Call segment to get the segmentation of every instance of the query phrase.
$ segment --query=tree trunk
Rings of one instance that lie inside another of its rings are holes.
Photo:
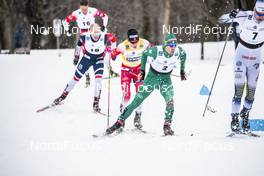
[[[143,8],[144,6],[145,8],[142,13],[144,14],[142,14],[143,16],[142,23],[143,25],[142,30],[142,34],[144,38],[149,38],[150,36],[150,19],[149,15],[145,12],[146,10],[147,8],[148,10],[148,2],[144,1],[142,1]]]
[[[201,35],[201,60],[204,60],[204,49],[205,35],[203,32]],[[206,26],[206,19],[205,17],[202,21],[202,25],[203,27]]]
[[[167,28],[169,26],[170,22],[170,16],[171,12],[170,14],[171,6],[171,1],[169,0],[165,0],[165,4],[164,15],[164,24]],[[163,37],[163,40],[165,40],[165,34]]]
[[[16,15],[14,15],[14,16],[10,18],[10,25],[11,25],[9,33],[10,33],[9,36],[10,43],[9,50],[10,48],[9,53],[13,54],[15,51],[15,40],[16,24]]]
[[[253,10],[255,3],[255,1],[249,0],[235,0],[235,5],[239,5],[238,6],[239,9],[248,10]]]

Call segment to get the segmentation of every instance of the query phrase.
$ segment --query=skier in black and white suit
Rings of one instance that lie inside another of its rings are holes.
[[[260,70],[261,56],[261,49],[263,45],[264,41],[264,0],[258,0],[256,3],[253,11],[240,11],[234,10],[229,14],[224,15],[219,19],[223,22],[228,22],[232,21],[239,24],[240,32],[240,38],[239,43],[236,50],[234,62],[234,75],[235,93],[233,99],[232,98],[231,129],[232,131],[236,132],[240,131],[239,114],[242,119],[242,128],[244,132],[250,132],[250,126],[248,121],[249,113],[252,107],[254,101],[255,93],[259,75]],[[244,91],[245,84],[246,86],[246,95],[243,107],[240,112],[241,101]]]

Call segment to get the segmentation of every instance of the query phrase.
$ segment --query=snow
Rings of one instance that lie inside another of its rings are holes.
[[[264,149],[263,151],[264,142],[263,138],[251,138],[247,137],[233,138],[224,137],[229,130],[231,103],[233,91],[232,61],[234,54],[233,42],[229,42],[218,76],[210,103],[213,108],[218,111],[214,114],[208,111],[205,117],[202,116],[207,97],[198,95],[203,84],[210,87],[215,71],[223,43],[205,43],[205,61],[199,61],[200,44],[184,44],[183,48],[187,50],[188,58],[187,69],[192,71],[187,81],[183,82],[176,77],[172,77],[175,91],[175,111],[173,125],[176,135],[172,137],[162,137],[163,116],[165,105],[164,101],[156,90],[144,103],[142,121],[147,134],[142,134],[129,132],[113,137],[95,139],[90,135],[106,131],[107,118],[93,113],[92,108],[94,83],[88,88],[84,88],[84,79],[75,87],[62,106],[40,113],[36,113],[37,109],[48,104],[60,95],[67,83],[72,77],[75,69],[72,64],[73,50],[61,50],[63,56],[58,58],[58,50],[33,50],[30,55],[0,55],[0,78],[1,82],[0,101],[1,106],[0,117],[0,175],[7,176],[61,176],[73,175],[86,176],[98,176],[109,175],[122,176],[149,175],[153,176],[164,175],[235,175],[243,176],[249,175],[262,176],[264,171],[263,163]],[[110,124],[114,123],[119,114],[119,107],[121,96],[119,79],[111,79],[111,89]],[[264,118],[264,112],[261,102],[264,97],[264,92],[260,90],[264,85],[262,69],[258,85],[254,107],[251,113],[251,118]],[[103,111],[107,113],[107,81],[104,81],[101,104]],[[126,129],[132,129],[133,116],[126,121]],[[112,64],[117,71],[120,64],[117,62]],[[179,74],[177,69],[174,74]]]

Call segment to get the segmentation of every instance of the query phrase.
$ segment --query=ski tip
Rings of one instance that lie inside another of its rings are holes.
[[[47,105],[46,107],[36,110],[36,113],[39,113],[47,109],[49,109],[49,107]]]
[[[106,113],[94,111],[91,111],[95,114],[97,114],[108,117],[108,116],[111,117],[110,113],[109,115]]]
[[[100,134],[92,134],[93,139],[94,138],[98,138],[109,137],[111,136],[106,134],[107,133],[102,133]]]
[[[95,134],[93,134],[92,137],[94,138],[98,138],[99,136]]]
[[[255,133],[251,132],[247,133],[240,131],[236,132],[231,132],[225,136],[227,137],[231,137],[240,136],[238,135],[243,136],[254,137],[258,138],[261,137],[261,136]]]

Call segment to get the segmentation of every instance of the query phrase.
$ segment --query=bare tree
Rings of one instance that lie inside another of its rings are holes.
[[[0,9],[0,15],[2,18],[0,19],[4,25],[4,28],[2,28],[3,36],[3,41],[7,49],[8,48],[9,48],[11,53],[13,53],[15,48],[15,44],[14,39],[15,30],[14,26],[16,25],[16,19],[17,15],[15,5],[15,0],[0,0],[0,4],[2,4],[1,8]]]
[[[162,27],[169,25],[179,27],[184,27],[191,25],[201,24],[210,27],[216,25],[217,19],[221,14],[226,13],[233,8],[253,9],[255,2],[254,0],[227,0],[223,1],[215,0],[189,0],[187,1],[179,0],[108,0],[90,0],[89,5],[105,11],[109,17],[108,31],[115,33],[120,41],[126,39],[126,33],[128,28],[134,28],[138,29],[142,37],[149,39],[153,43],[161,43],[164,39]],[[22,46],[30,46],[34,48],[55,48],[55,37],[51,34],[47,36],[38,35],[34,34],[30,34],[30,26],[48,27],[52,25],[53,18],[59,18],[63,19],[68,14],[79,7],[79,2],[75,0],[37,0],[0,0],[0,31],[2,47],[6,49],[14,50],[15,42],[14,38],[17,26],[22,26],[24,35]],[[202,42],[216,40],[216,36],[212,35],[189,35],[184,33],[176,35],[179,42]],[[69,38],[64,35],[61,38],[61,47],[71,47],[75,44],[74,37]]]

